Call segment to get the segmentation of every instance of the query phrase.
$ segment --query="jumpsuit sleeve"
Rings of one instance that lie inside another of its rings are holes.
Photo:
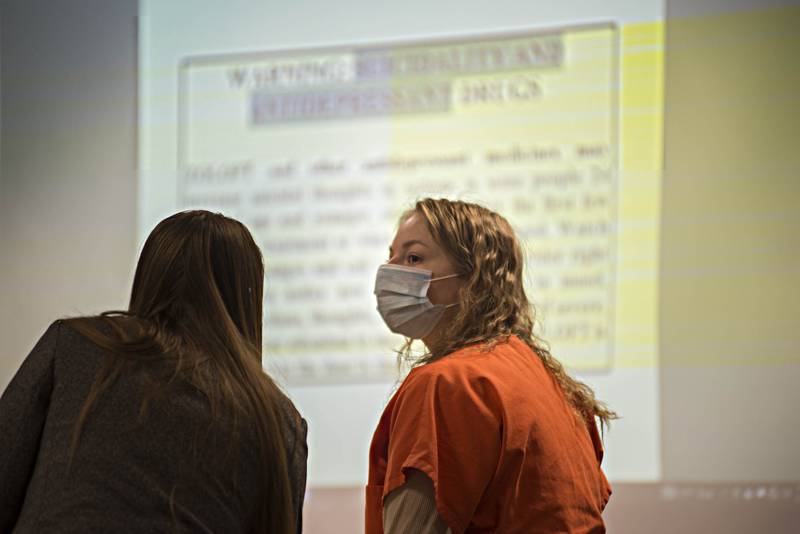
[[[460,372],[439,372],[434,367],[409,377],[398,397],[391,421],[387,470],[383,491],[384,498],[408,481],[409,472],[422,471],[433,483],[437,512],[455,534],[464,532],[468,527],[485,491],[495,474],[501,453],[502,435],[502,419],[492,385]]]

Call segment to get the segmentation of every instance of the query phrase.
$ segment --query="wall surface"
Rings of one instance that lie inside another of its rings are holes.
[[[136,202],[136,21],[138,2],[134,0],[72,0],[66,4],[32,0],[4,0],[0,5],[2,124],[0,159],[0,390],[4,388],[24,357],[50,322],[59,317],[125,307],[136,250],[135,232]]]

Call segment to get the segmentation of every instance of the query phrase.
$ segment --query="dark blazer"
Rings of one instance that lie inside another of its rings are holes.
[[[122,375],[96,401],[82,431],[80,442],[69,466],[69,457],[75,421],[104,358],[110,355],[58,320],[52,324],[22,365],[0,399],[0,533],[97,532],[133,533],[166,532],[240,533],[252,531],[254,515],[260,505],[255,496],[264,475],[252,467],[258,464],[257,438],[251,425],[243,424],[235,446],[223,426],[213,422],[207,400],[191,387],[170,388],[147,404],[147,410],[142,410],[147,373],[133,371]],[[293,498],[300,532],[307,463],[306,424],[286,398],[283,421]]]

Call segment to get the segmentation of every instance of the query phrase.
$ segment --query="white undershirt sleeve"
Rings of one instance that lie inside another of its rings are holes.
[[[405,484],[389,493],[384,500],[383,517],[383,529],[385,534],[451,534],[451,530],[440,516],[436,508],[434,485],[430,478],[420,471],[412,469],[407,472]]]

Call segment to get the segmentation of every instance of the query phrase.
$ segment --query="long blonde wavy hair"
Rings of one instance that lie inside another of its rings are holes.
[[[414,208],[405,212],[400,219],[401,224],[415,213],[421,215],[435,241],[442,247],[466,280],[460,292],[458,311],[436,347],[428,347],[428,352],[418,357],[413,357],[411,339],[399,350],[400,357],[415,366],[429,363],[468,345],[481,344],[489,348],[513,335],[529,345],[562,389],[569,402],[580,415],[587,419],[599,418],[604,427],[618,415],[596,398],[592,388],[568,375],[564,367],[550,352],[546,343],[534,334],[534,309],[527,297],[523,282],[524,259],[519,242],[511,226],[503,216],[477,204],[443,199],[425,198],[417,202]]]

